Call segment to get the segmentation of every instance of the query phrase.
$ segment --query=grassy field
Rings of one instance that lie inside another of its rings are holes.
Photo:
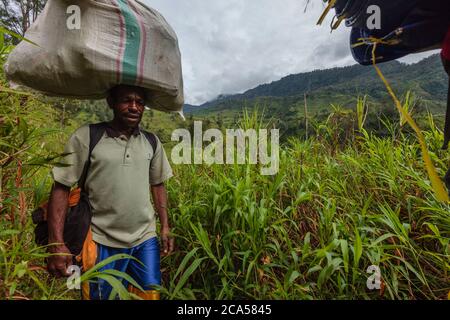
[[[171,222],[176,240],[177,252],[162,260],[163,282],[163,298],[168,299],[446,299],[450,290],[450,223],[449,206],[436,200],[421,159],[419,146],[415,140],[402,132],[398,124],[386,123],[391,137],[379,138],[362,130],[344,131],[333,118],[319,126],[318,133],[306,140],[291,138],[280,150],[280,171],[274,176],[260,176],[259,165],[173,165],[175,176],[168,183]],[[80,124],[73,119],[62,129],[58,111],[33,97],[0,92],[0,142],[2,177],[2,206],[0,216],[0,299],[78,299],[79,291],[67,290],[65,281],[50,278],[45,270],[45,249],[37,247],[33,241],[33,226],[30,216],[31,209],[47,196],[51,182],[48,172],[68,135]],[[450,158],[439,150],[443,134],[436,129],[430,116],[429,130],[424,132],[434,163],[442,177]],[[381,273],[381,288],[373,291],[366,288],[370,274],[366,269],[372,265],[378,266]],[[249,115],[240,122],[242,128],[260,128],[259,116]],[[100,276],[94,272],[83,279]]]
[[[281,150],[280,172],[275,176],[261,176],[257,167],[251,166],[176,167],[176,178],[169,185],[172,213],[180,252],[167,260],[165,272],[169,297],[186,298],[323,299],[348,298],[429,299],[446,298],[450,288],[449,271],[449,241],[450,221],[447,204],[440,204],[433,197],[421,163],[417,160],[420,147],[397,131],[391,139],[381,139],[361,133],[336,144],[336,130],[330,130],[330,135],[324,134],[306,141],[293,140]],[[366,286],[368,275],[366,268],[371,265],[379,266],[382,276],[381,290],[369,291]],[[428,144],[438,150],[440,135],[436,130],[427,133]],[[434,160],[442,167],[446,167],[435,155]]]

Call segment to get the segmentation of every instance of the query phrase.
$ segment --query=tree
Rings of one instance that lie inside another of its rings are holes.
[[[8,29],[20,35],[24,36],[25,32],[36,19],[38,15],[43,9],[47,1],[48,0],[0,0],[0,18],[1,24]],[[16,38],[12,41],[18,41]]]

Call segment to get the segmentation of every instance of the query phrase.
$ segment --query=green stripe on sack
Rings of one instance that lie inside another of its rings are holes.
[[[141,31],[137,20],[133,12],[129,6],[127,0],[118,0],[120,10],[123,17],[124,17],[125,23],[126,36],[125,49],[122,62],[122,82],[126,84],[136,84],[137,79],[138,67],[139,51],[140,47]]]

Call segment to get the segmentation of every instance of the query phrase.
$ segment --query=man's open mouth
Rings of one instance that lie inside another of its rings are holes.
[[[129,114],[125,115],[125,118],[132,120],[137,120],[141,117],[139,115],[135,114]]]

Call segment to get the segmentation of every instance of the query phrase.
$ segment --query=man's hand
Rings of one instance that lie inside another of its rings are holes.
[[[67,270],[69,266],[73,264],[72,261],[72,255],[68,248],[64,245],[49,246],[49,252],[53,255],[48,258],[47,268],[49,272],[57,278],[62,277],[67,277],[71,275]]]
[[[169,227],[162,227],[161,230],[161,240],[162,244],[161,251],[161,255],[166,256],[172,253],[174,249],[174,238],[171,236]]]
[[[167,210],[167,195],[165,187],[163,183],[159,183],[161,184],[151,186],[152,197],[154,201],[155,207],[159,215],[161,226],[161,255],[165,256],[171,254],[174,249],[174,240],[170,232],[169,222]]]

